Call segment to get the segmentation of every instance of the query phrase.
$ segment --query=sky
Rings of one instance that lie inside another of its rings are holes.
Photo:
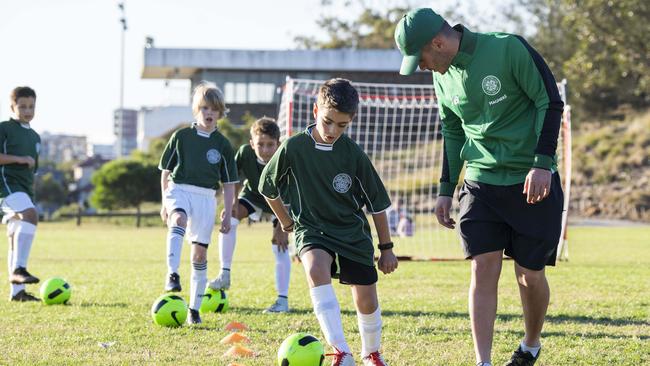
[[[37,94],[36,114],[31,126],[39,133],[45,132],[84,135],[93,143],[113,143],[112,113],[119,105],[120,85],[121,15],[117,0],[0,0],[0,40],[3,50],[0,60],[0,121],[10,117],[9,95],[14,86],[27,85],[35,89]],[[189,81],[172,81],[166,86],[164,80],[141,80],[145,38],[151,35],[157,48],[295,49],[294,37],[298,35],[324,36],[315,22],[323,11],[319,0],[124,0],[128,28],[125,40],[125,58],[124,107],[137,109],[147,106],[188,104]],[[326,10],[344,18],[354,13],[350,8],[333,6]],[[456,1],[436,1],[448,6]]]

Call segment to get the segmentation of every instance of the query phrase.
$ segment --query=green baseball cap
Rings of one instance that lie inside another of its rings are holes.
[[[419,8],[409,12],[402,17],[396,27],[394,36],[396,44],[403,56],[403,58],[399,73],[403,75],[410,75],[417,69],[420,59],[422,47],[432,39],[441,29],[445,22],[441,16],[429,8]]]

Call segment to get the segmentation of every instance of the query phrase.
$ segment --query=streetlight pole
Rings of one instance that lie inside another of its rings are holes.
[[[118,2],[118,7],[120,10],[120,22],[122,26],[121,39],[121,48],[120,81],[120,91],[119,114],[119,123],[120,123],[118,131],[122,132],[124,125],[124,72],[125,50],[125,35],[127,28],[124,6],[124,1]],[[119,150],[121,150],[117,152],[118,157],[122,156],[122,143],[118,141]],[[122,135],[118,135],[118,139],[121,139]]]

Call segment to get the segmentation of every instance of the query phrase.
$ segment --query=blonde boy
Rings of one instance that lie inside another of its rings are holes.
[[[202,323],[198,312],[207,281],[207,251],[216,216],[216,191],[222,183],[225,211],[219,232],[226,233],[231,230],[231,214],[235,185],[238,181],[233,149],[228,141],[216,128],[216,122],[225,115],[226,108],[222,92],[213,84],[202,82],[194,90],[192,106],[194,116],[197,120],[191,126],[175,131],[166,146],[160,161],[162,198],[161,218],[169,228],[167,239],[167,264],[168,268],[166,290],[176,292],[181,291],[180,278],[178,274],[183,240],[187,229],[187,240],[192,243],[191,259],[192,263],[188,324]]]
[[[358,106],[358,93],[346,79],[332,79],[321,85],[313,113],[316,123],[308,126],[306,130],[286,140],[271,159],[262,172],[259,188],[279,220],[284,232],[295,232],[297,252],[305,269],[315,313],[326,340],[334,349],[332,366],[348,366],[356,364],[344,336],[339,306],[331,281],[332,275],[337,275],[341,283],[350,285],[357,312],[359,331],[362,339],[361,356],[364,365],[387,365],[379,353],[382,323],[376,288],[377,272],[374,266],[374,251],[370,227],[363,210],[364,205],[372,215],[379,240],[380,253],[378,267],[383,273],[392,273],[399,263],[392,251],[392,244],[385,210],[390,206],[390,200],[380,179],[368,157],[357,144],[344,134],[355,116]],[[279,197],[280,192],[289,199],[290,209],[288,213]]]
[[[11,109],[13,117],[6,121],[0,123],[0,208],[3,214],[2,222],[7,224],[7,234],[9,242],[8,261],[9,278],[11,283],[10,301],[39,301],[39,299],[25,291],[25,284],[39,283],[39,279],[29,273],[26,268],[27,262],[35,235],[38,216],[33,200],[34,175],[38,167],[38,155],[40,147],[40,136],[29,126],[35,114],[36,95],[33,89],[26,87],[16,87],[11,94]]]
[[[247,218],[258,222],[264,214],[272,215],[272,211],[258,190],[260,175],[264,167],[271,158],[279,146],[280,130],[275,120],[265,117],[255,121],[250,130],[251,139],[248,144],[242,145],[235,156],[239,176],[244,185],[237,184],[236,191],[242,189],[233,205],[233,217],[230,232],[219,234],[219,243],[221,267],[221,273],[208,285],[214,289],[229,289],[231,281],[231,269],[232,259],[236,242],[237,226],[242,219]],[[276,289],[278,296],[275,302],[263,312],[266,313],[283,313],[289,311],[288,300],[288,294],[291,266],[291,260],[287,249],[288,245],[288,234],[283,232],[274,216],[273,225],[272,248],[276,262],[275,271]]]

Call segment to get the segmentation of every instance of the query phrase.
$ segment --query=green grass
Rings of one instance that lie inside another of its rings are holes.
[[[0,364],[16,365],[89,364],[201,364],[226,365],[232,361],[221,356],[228,349],[218,341],[227,334],[222,328],[228,321],[237,320],[249,325],[250,347],[259,354],[256,358],[238,360],[243,365],[273,365],[277,349],[284,338],[293,332],[307,331],[322,339],[310,302],[302,267],[293,265],[289,302],[295,311],[288,315],[263,315],[260,311],[274,300],[273,263],[267,224],[241,228],[233,269],[233,288],[229,291],[231,312],[206,315],[202,327],[167,329],[153,325],[149,312],[153,300],[162,293],[165,270],[165,229],[85,224],[79,228],[67,223],[41,224],[30,262],[30,270],[44,279],[53,276],[64,276],[74,286],[71,304],[67,306],[8,303],[8,286],[5,279],[0,290]],[[538,365],[638,365],[650,363],[650,227],[600,228],[583,228],[570,229],[570,261],[547,270],[552,292],[551,302],[543,337],[544,349]],[[384,323],[383,343],[385,356],[391,365],[472,365],[474,360],[467,306],[468,262],[403,262],[395,275],[380,276],[379,291]],[[510,261],[504,265],[493,353],[494,365],[503,364],[523,335],[518,294]],[[360,342],[349,289],[337,284],[336,289],[342,307],[345,332],[354,351],[359,352]],[[181,270],[185,298],[189,287],[189,249],[185,247]],[[209,276],[215,276],[219,264],[216,244],[209,252]],[[98,343],[115,341],[114,345],[104,350]],[[3,249],[0,260],[7,260]]]

